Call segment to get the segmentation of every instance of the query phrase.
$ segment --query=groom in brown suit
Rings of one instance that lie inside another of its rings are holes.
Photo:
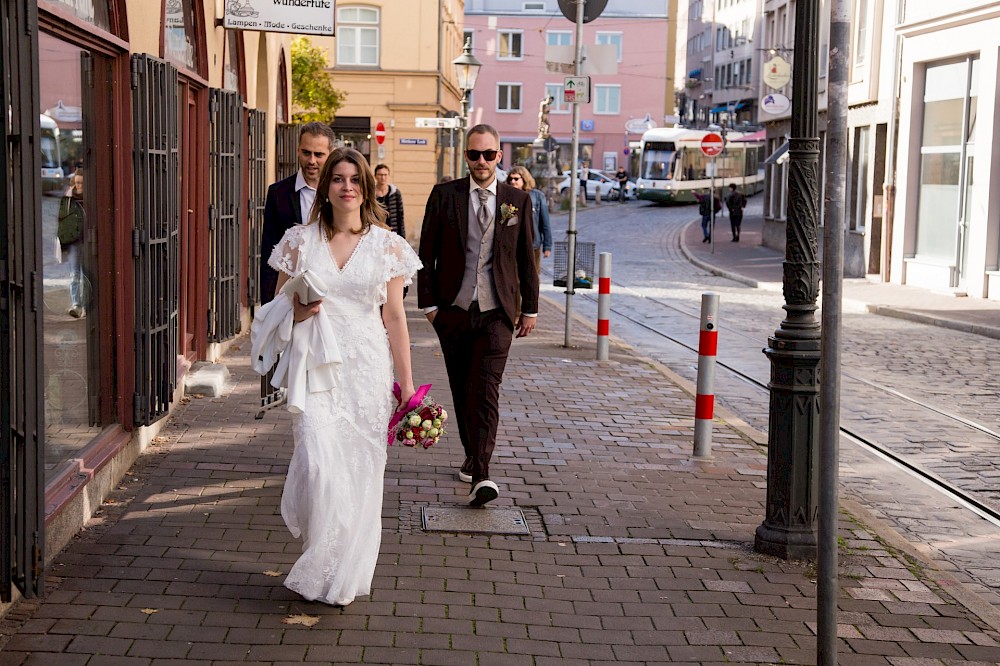
[[[539,282],[534,257],[532,233],[534,225],[529,193],[496,181],[496,166],[503,157],[498,131],[489,125],[477,125],[468,130],[465,156],[471,176],[435,185],[428,200],[420,239],[419,255],[424,267],[418,272],[418,303],[439,335],[455,406],[455,417],[466,458],[459,471],[460,480],[471,483],[469,504],[478,507],[498,497],[498,487],[489,477],[489,464],[495,443],[499,413],[499,389],[514,331],[522,338],[534,330],[537,314]],[[518,289],[520,293],[520,314],[518,310]]]

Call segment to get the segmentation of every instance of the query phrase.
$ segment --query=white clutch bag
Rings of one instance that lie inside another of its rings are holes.
[[[301,273],[287,282],[283,290],[287,292],[289,296],[297,295],[300,303],[305,304],[324,299],[327,293],[327,286],[321,278],[315,273],[306,270]]]

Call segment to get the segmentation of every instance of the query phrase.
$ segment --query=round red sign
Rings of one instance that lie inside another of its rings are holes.
[[[714,157],[720,154],[724,147],[723,139],[718,133],[707,133],[701,141],[701,151],[707,156]]]
[[[384,123],[378,122],[376,126],[375,133],[375,139],[379,145],[383,144],[386,135]]]

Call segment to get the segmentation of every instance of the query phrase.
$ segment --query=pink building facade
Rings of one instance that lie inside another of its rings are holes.
[[[500,131],[504,153],[503,168],[521,164],[533,167],[531,145],[539,133],[540,105],[548,94],[554,98],[548,114],[551,135],[559,142],[558,164],[561,172],[569,169],[571,159],[572,105],[563,101],[564,74],[546,69],[546,46],[574,46],[575,26],[559,12],[556,1],[538,2],[472,0],[465,5],[465,35],[471,39],[473,55],[483,64],[470,101],[470,123],[490,123]],[[613,46],[618,52],[617,74],[591,76],[591,101],[580,108],[580,160],[597,169],[614,169],[624,165],[630,173],[630,142],[637,142],[642,135],[641,120],[647,119],[649,127],[663,126],[669,100],[672,105],[673,91],[667,89],[667,19],[663,2],[612,0],[599,18],[583,26],[584,45],[604,44]],[[626,126],[629,120],[636,131],[630,132]]]

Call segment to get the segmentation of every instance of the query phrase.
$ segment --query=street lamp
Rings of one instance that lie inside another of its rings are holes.
[[[461,55],[452,61],[454,69],[458,87],[462,92],[461,107],[461,114],[463,126],[460,141],[462,158],[464,158],[465,151],[466,131],[469,125],[468,115],[469,93],[474,89],[482,64],[471,54],[471,38],[467,38]],[[460,171],[459,165],[461,158],[456,165]]]
[[[757,551],[786,559],[815,559],[817,551],[818,483],[820,420],[819,416],[820,324],[815,315],[819,288],[820,268],[818,249],[819,172],[818,97],[818,55],[820,12],[820,0],[801,0],[796,4],[792,87],[791,134],[789,141],[789,178],[785,260],[783,264],[783,287],[785,318],[769,340],[765,352],[771,363],[767,474],[767,500],[765,521],[756,529],[755,546]]]

